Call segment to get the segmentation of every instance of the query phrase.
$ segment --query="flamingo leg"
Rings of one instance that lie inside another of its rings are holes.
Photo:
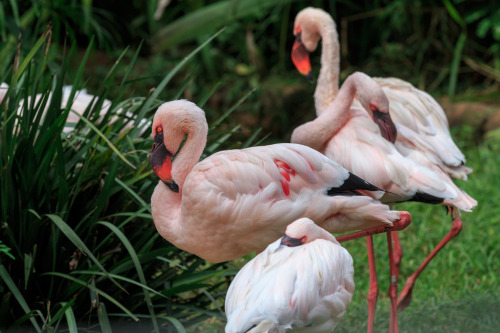
[[[387,237],[389,257],[390,269],[390,283],[388,293],[390,299],[391,305],[390,318],[389,329],[389,333],[399,333],[398,327],[397,308],[397,291],[398,271],[393,251],[392,236],[393,232],[387,232]]]
[[[403,255],[403,251],[402,249],[397,231],[391,231],[392,236],[393,240],[393,249],[395,265],[396,269],[395,274],[399,279],[399,274],[401,263],[401,262]]]
[[[367,296],[368,310],[368,314],[367,333],[373,333],[374,318],[378,296],[378,285],[376,271],[374,253],[373,243],[373,239],[371,235],[366,237],[367,245],[368,258],[369,268],[369,279],[370,277],[369,290]]]
[[[411,216],[408,212],[400,211],[400,220],[394,221],[392,226],[388,226],[382,225],[370,228],[364,229],[364,230],[347,234],[336,237],[336,238],[339,243],[376,234],[391,231],[397,231],[404,230],[411,222]]]
[[[416,271],[408,278],[402,291],[399,296],[397,304],[399,310],[404,310],[411,303],[412,295],[413,288],[416,280],[420,274],[425,268],[428,264],[443,247],[450,241],[459,234],[462,229],[463,223],[459,216],[453,219],[452,226],[449,232],[440,242],[429,255]]]

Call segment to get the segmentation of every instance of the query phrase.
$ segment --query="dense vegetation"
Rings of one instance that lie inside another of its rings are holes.
[[[264,143],[288,141],[292,128],[313,116],[312,95],[314,88],[295,72],[289,59],[294,15],[308,4],[330,11],[339,27],[342,44],[342,79],[356,69],[372,75],[398,76],[436,95],[446,95],[461,100],[497,98],[500,75],[500,6],[493,1],[474,2],[454,1],[366,1],[356,4],[349,1],[236,0],[218,1],[174,1],[155,19],[156,1],[131,1],[125,6],[112,1],[25,0],[0,3],[0,81],[10,84],[0,104],[0,222],[0,330],[30,327],[33,331],[110,331],[123,325],[143,330],[219,332],[224,322],[223,303],[228,283],[247,258],[215,266],[171,246],[156,233],[150,214],[149,198],[157,181],[148,163],[151,141],[148,122],[161,102],[181,97],[190,99],[205,109],[210,126],[209,140],[204,157],[222,149],[239,148]],[[498,130],[485,133],[465,124],[452,130],[475,172],[459,185],[481,203],[473,213],[464,214],[464,230],[457,241],[452,242],[417,282],[412,306],[401,314],[401,331],[493,331],[500,323],[497,317],[499,264],[498,253],[498,172],[500,137]],[[401,276],[408,277],[451,225],[441,208],[406,204],[398,208],[411,211],[414,222],[402,236],[405,253]],[[366,315],[367,266],[363,240],[345,244],[355,259],[357,290],[351,308],[337,330],[348,332],[364,330]],[[376,325],[379,331],[387,327],[388,301],[383,291],[388,287],[385,237],[376,237],[381,299]],[[64,129],[71,105],[62,98],[72,101],[83,88],[96,97],[69,132]],[[319,51],[312,60],[319,68]],[[102,107],[110,107],[105,115],[99,115]]]

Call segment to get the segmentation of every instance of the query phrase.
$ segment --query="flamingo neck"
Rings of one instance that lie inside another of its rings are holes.
[[[155,189],[151,198],[151,208],[153,220],[156,228],[160,235],[171,242],[177,244],[179,239],[182,239],[182,224],[180,220],[181,212],[181,203],[182,195],[171,190],[160,180]]]
[[[187,139],[174,159],[172,166],[172,174],[173,178],[179,187],[179,192],[174,192],[166,185],[160,181],[156,187],[151,199],[152,216],[156,227],[161,236],[169,241],[179,247],[183,247],[186,239],[190,239],[183,236],[182,207],[183,186],[187,177],[199,160],[207,141],[207,127],[206,122],[196,126],[196,130],[187,130]]]
[[[198,132],[192,132],[188,133],[186,141],[174,159],[172,166],[172,174],[173,178],[179,187],[179,195],[182,195],[182,189],[185,181],[188,175],[196,164],[197,164],[205,147],[207,139],[206,138],[206,131],[202,133]]]
[[[329,107],[334,100],[338,92],[339,79],[340,57],[338,36],[335,23],[332,19],[318,23],[318,29],[321,36],[322,43],[321,60],[321,66],[314,95],[316,112],[318,116]]]
[[[315,119],[296,128],[292,134],[292,142],[306,145],[321,152],[325,150],[326,145],[332,137],[336,135],[339,130],[343,127],[348,120],[350,108],[356,92],[356,80],[349,76],[342,86],[333,102]]]

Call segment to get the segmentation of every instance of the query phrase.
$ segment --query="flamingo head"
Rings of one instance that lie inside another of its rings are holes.
[[[151,153],[150,160],[151,165],[155,173],[162,181],[166,185],[174,192],[179,192],[179,187],[173,179],[172,174],[172,158],[173,154],[165,147],[164,140],[163,127],[161,124],[156,126],[154,130],[154,140]]]
[[[360,72],[356,72],[349,76],[354,79],[358,94],[358,98],[363,107],[370,115],[379,128],[382,136],[389,141],[393,143],[396,141],[397,135],[397,128],[390,115],[389,110],[389,102],[383,90],[372,78],[365,74]]]
[[[156,112],[153,120],[152,133],[154,139],[150,159],[151,165],[156,175],[174,192],[179,192],[179,184],[173,179],[177,177],[174,169],[172,160],[177,153],[182,142],[187,135],[197,129],[205,136],[205,141],[201,143],[204,147],[206,140],[206,122],[204,112],[193,103],[186,100],[177,100],[164,103],[160,106]]]
[[[281,245],[292,247],[300,246],[311,242],[317,239],[323,239],[331,241],[338,244],[335,238],[329,233],[325,230],[314,223],[311,219],[307,218],[300,218],[294,222],[289,225],[286,229],[285,235],[281,239]]]
[[[310,53],[315,51],[321,37],[321,29],[332,24],[335,30],[335,23],[329,14],[322,9],[307,7],[298,13],[295,19],[293,32],[296,38],[292,48],[292,52],[291,55],[292,61],[299,72],[306,77],[309,81],[313,82],[313,77],[311,69],[310,56],[309,58]]]

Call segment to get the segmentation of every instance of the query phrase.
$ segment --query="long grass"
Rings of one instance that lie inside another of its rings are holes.
[[[14,61],[19,64],[3,74],[1,80],[11,84],[0,106],[1,114],[1,224],[0,271],[1,283],[0,328],[25,329],[27,325],[38,332],[68,329],[73,332],[97,328],[108,333],[114,327],[127,324],[141,329],[186,331],[187,327],[211,317],[223,318],[223,295],[228,283],[227,277],[236,274],[224,265],[210,265],[201,259],[170,246],[157,233],[152,223],[149,200],[157,181],[149,166],[148,155],[152,143],[149,128],[152,117],[171,79],[193,56],[220,34],[215,34],[169,71],[151,94],[123,100],[106,101],[107,93],[115,82],[117,73],[122,72],[123,80],[119,83],[125,90],[129,85],[126,80],[132,63],[120,64],[121,54],[107,75],[93,101],[79,117],[71,132],[64,131],[68,115],[72,112],[71,101],[81,93],[76,89],[84,84],[84,67],[92,48],[91,44],[73,76],[67,106],[63,105],[63,85],[68,79],[66,71],[73,49],[69,50],[59,65],[46,66],[51,61],[49,29],[26,55],[17,52]],[[231,133],[220,132],[219,127],[226,124],[223,118],[211,125],[210,138],[215,143],[206,154],[210,154],[217,149],[238,145]],[[101,107],[112,103],[106,115],[100,115]],[[233,107],[227,110],[224,119],[234,111]],[[207,100],[209,96],[202,95],[200,101]]]

